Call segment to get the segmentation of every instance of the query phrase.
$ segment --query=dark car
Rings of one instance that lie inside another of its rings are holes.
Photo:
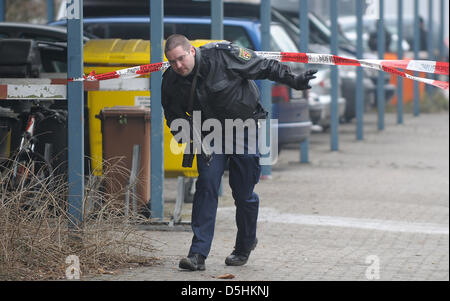
[[[27,23],[5,22],[0,22],[0,39],[6,39],[10,41],[14,39],[19,40],[21,39],[34,41],[32,46],[36,48],[34,51],[38,53],[39,59],[39,73],[63,73],[67,72],[67,29],[63,26],[55,26],[31,24]],[[93,37],[85,33],[83,39],[84,43]],[[11,77],[11,74],[6,73],[3,77]],[[21,76],[25,78],[29,76]]]
[[[2,153],[12,157],[20,146],[24,129],[30,113],[36,107],[43,107],[57,110],[60,119],[47,118],[39,119],[34,129],[36,141],[35,149],[42,157],[46,152],[46,143],[50,145],[51,157],[51,163],[54,173],[60,175],[65,174],[67,170],[67,133],[66,129],[67,101],[63,100],[55,100],[46,98],[41,95],[37,94],[35,96],[19,99],[8,99],[0,100],[0,111],[14,113],[15,118],[10,118],[7,127],[9,134],[8,151]],[[38,41],[27,38],[0,38],[0,84],[7,84],[28,83],[33,80],[40,81],[39,77],[44,77],[48,74],[62,73],[65,77],[67,69],[67,42],[58,42]],[[16,87],[19,93],[21,88]],[[4,135],[0,140],[4,139]]]
[[[63,27],[10,22],[0,22],[0,47],[7,51],[6,59],[0,61],[0,78],[40,78],[67,78],[67,29]],[[54,168],[61,166],[63,171],[66,165],[61,163],[67,161],[67,146],[65,126],[59,124],[55,125],[51,122],[46,121],[41,129],[46,128],[45,133],[40,139],[41,143],[45,141],[54,133],[60,138],[56,139],[52,138],[53,153],[57,159],[54,163]],[[28,112],[33,104],[33,100],[1,100],[0,106],[11,110],[19,114],[19,121],[26,117],[24,113]],[[10,147],[11,150],[17,149],[20,141],[21,128],[22,122],[16,122],[12,125]],[[67,101],[62,100],[52,102],[49,108],[67,111]],[[85,133],[85,154],[89,155],[89,147],[88,130]],[[91,38],[85,34],[83,38],[84,42],[88,41]],[[85,170],[89,171],[89,163],[86,158]],[[38,147],[38,152],[42,153],[42,143]],[[88,120],[86,117],[85,124],[88,129]],[[5,56],[0,49],[0,56]],[[85,109],[87,107],[85,97]],[[84,116],[89,116],[86,112]]]

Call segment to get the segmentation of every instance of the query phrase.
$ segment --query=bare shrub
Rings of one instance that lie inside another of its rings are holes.
[[[66,278],[67,265],[65,261],[68,255],[76,255],[79,259],[81,272],[83,276],[114,271],[124,267],[155,264],[156,259],[151,256],[153,250],[149,238],[143,236],[142,232],[137,231],[135,225],[148,220],[130,210],[126,215],[123,200],[123,191],[119,191],[115,194],[108,194],[102,190],[106,181],[115,181],[107,175],[120,173],[129,174],[123,167],[110,166],[106,161],[102,177],[89,176],[85,182],[85,195],[83,201],[82,223],[76,225],[70,222],[74,218],[69,216],[67,206],[68,184],[65,176],[54,176],[53,185],[43,182],[36,186],[36,181],[30,181],[34,186],[26,184],[14,189],[10,186],[11,172],[7,167],[0,174],[0,280],[50,280]]]

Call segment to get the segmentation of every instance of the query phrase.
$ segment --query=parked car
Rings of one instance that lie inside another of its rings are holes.
[[[355,68],[350,66],[339,66],[339,95],[345,99],[345,106],[344,115],[341,121],[350,122],[356,115],[356,82],[357,80]],[[317,53],[331,53],[329,42],[330,29],[320,19],[310,12],[308,16],[310,27],[310,33],[308,47],[308,52]],[[375,103],[375,86],[372,79],[377,80],[377,72],[373,70],[363,69],[365,76],[363,79],[364,91],[363,99],[365,108],[368,108]],[[300,43],[300,31],[299,26],[293,23],[292,18],[288,18],[281,12],[274,8],[272,13],[274,17],[284,25],[290,37],[298,43]],[[340,37],[339,42],[339,51],[338,55],[349,58],[355,59],[355,50],[350,42],[346,41],[345,37]],[[331,94],[330,90],[322,90],[323,95]],[[325,69],[330,67],[322,65]]]
[[[322,53],[330,53],[331,34],[331,30],[328,25],[315,14],[310,12],[308,16],[310,31],[310,51]],[[347,66],[339,66],[340,71],[339,75],[342,81],[341,92],[346,101],[345,120],[350,121],[356,116],[356,80],[357,80],[355,67]],[[283,24],[290,24],[286,26],[288,34],[299,44],[300,39],[300,35],[298,9],[298,1],[284,1],[274,0],[272,4],[274,8],[274,14],[279,21],[283,18],[289,21],[283,21]],[[370,69],[364,68],[363,71],[364,76],[363,80],[364,90],[364,106],[366,109],[372,106],[376,106],[377,100],[376,88],[378,80],[378,71]],[[338,32],[338,55],[349,58],[356,58],[356,46],[343,35]],[[385,102],[389,102],[394,95],[395,91],[395,86],[389,83],[389,77],[385,76],[384,88],[385,92]],[[363,57],[367,59],[377,59],[376,55],[370,52],[364,52]]]
[[[279,148],[288,143],[300,143],[310,136],[311,122],[309,116],[307,93],[294,90],[284,85],[273,83],[272,88],[272,119],[278,119],[278,138]],[[83,18],[84,30],[101,38],[118,38],[127,39],[134,38],[149,39],[149,17],[143,16],[130,16],[128,17],[113,17]],[[224,18],[224,38],[246,48],[257,50],[261,50],[261,37],[259,20],[238,18]],[[210,17],[176,17],[164,16],[164,33],[166,37],[174,33],[183,34],[192,39],[210,39],[211,21]],[[292,41],[279,23],[272,22],[270,31],[272,36],[271,51],[298,52],[298,48]],[[300,64],[288,63],[296,73],[304,72],[304,67]],[[54,25],[65,25],[65,20],[50,23]]]
[[[338,20],[341,32],[355,45],[357,39],[356,16],[346,16],[344,17],[340,17]],[[371,51],[368,42],[370,33],[376,31],[377,21],[379,19],[374,16],[364,16],[363,21],[363,43],[364,51],[367,52]],[[390,21],[397,21],[389,18],[390,19],[386,19],[385,25],[386,29],[391,35],[391,41],[390,45],[386,45],[390,52],[398,52],[398,31],[397,24],[394,24]],[[404,52],[411,50],[412,48],[408,42],[404,38],[402,41],[402,48]]]
[[[16,41],[28,41],[31,46],[27,48],[27,51],[20,50],[13,52],[16,56],[25,55],[29,57],[25,61],[30,61],[28,66],[22,72],[18,72],[19,68],[10,64],[5,66],[0,66],[0,78],[9,78],[14,77],[27,78],[31,77],[48,78],[67,78],[67,29],[62,26],[52,26],[13,22],[0,22],[0,39],[9,50],[12,44],[21,45]],[[10,149],[15,150],[19,146],[22,120],[25,115],[21,114],[29,111],[32,105],[32,101],[26,100],[1,100],[0,106],[5,107],[12,110],[19,115],[19,122],[12,124],[11,133]],[[55,169],[61,163],[67,160],[66,150],[67,146],[62,140],[58,140],[53,149],[53,154],[59,154],[54,166]],[[67,110],[67,101],[59,100],[50,105],[51,109]],[[88,121],[86,117],[85,122],[86,129],[85,134],[85,154],[89,157]],[[85,170],[89,172],[89,161],[86,157],[85,164]],[[92,37],[84,34],[83,41],[86,42]],[[86,97],[85,99],[85,117],[87,115]],[[24,61],[24,58],[15,61]],[[10,56],[8,61],[13,61]],[[26,47],[27,43],[21,43]],[[61,164],[62,169],[66,165]],[[61,128],[57,131],[63,131]]]
[[[0,22],[0,39],[27,39],[35,41],[36,51],[39,53],[40,63],[39,73],[45,77],[45,73],[53,73],[52,77],[59,77],[55,73],[63,73],[67,72],[67,29],[63,26],[53,26],[14,22]],[[84,43],[94,36],[84,33],[83,39]]]
[[[351,66],[339,66],[338,73],[339,71],[339,80],[340,94],[345,100],[345,107],[341,121],[346,122],[350,122],[356,115],[356,85],[357,77],[356,68]],[[363,99],[363,105],[365,112],[375,105],[375,95],[376,87],[374,81],[370,78],[377,78],[377,71],[368,69],[363,69],[363,86],[364,90]],[[328,45],[310,44],[309,47],[310,51],[314,53],[330,53],[330,49]],[[355,60],[355,56],[348,52],[341,50],[338,55]],[[325,66],[326,69],[330,69],[329,66]],[[331,82],[330,85],[329,89],[331,89]]]
[[[331,103],[332,99],[330,94],[321,92],[322,90],[331,91],[330,68],[326,69],[322,68],[318,72],[315,79],[311,82],[313,88],[311,90],[309,100],[309,109],[311,121],[315,127],[312,128],[316,131],[326,131],[330,128],[331,124]],[[342,97],[338,97],[338,118],[341,122],[345,117],[346,99]]]
[[[67,137],[66,128],[67,102],[63,100],[42,99],[42,95],[31,98],[16,100],[0,100],[0,111],[12,113],[15,117],[9,119],[7,130],[5,134],[8,138],[7,151],[2,153],[10,157],[14,156],[19,148],[26,123],[33,108],[39,103],[39,106],[52,109],[58,109],[58,119],[50,118],[39,119],[35,128],[34,127],[36,143],[32,148],[43,157],[46,143],[51,144],[51,156],[50,163],[53,169],[53,174],[62,175],[67,171]],[[30,78],[37,79],[45,73],[66,72],[67,68],[67,42],[50,42],[24,38],[0,38],[0,84],[11,84],[11,80],[15,83]],[[4,135],[0,140],[4,140]]]

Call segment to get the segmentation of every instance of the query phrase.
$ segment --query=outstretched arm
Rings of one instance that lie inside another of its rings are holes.
[[[310,89],[309,81],[315,78],[315,74],[318,70],[309,70],[301,74],[294,74],[291,70],[289,66],[274,60],[267,59],[257,55],[254,51],[231,44],[231,49],[222,51],[224,60],[226,61],[228,68],[245,78],[254,80],[263,79],[267,79],[287,85],[296,90],[301,90]]]

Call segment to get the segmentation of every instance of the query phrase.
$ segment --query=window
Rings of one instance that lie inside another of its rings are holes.
[[[201,39],[209,39],[210,37],[211,28],[209,24],[176,24],[176,33],[184,35],[190,39],[190,40]]]
[[[42,64],[40,72],[55,73],[53,72],[60,73],[67,72],[67,52],[65,48],[53,47],[41,47],[40,50]]]
[[[256,49],[250,40],[246,32],[242,27],[234,26],[224,26],[224,38],[229,41],[235,43],[241,47],[252,49]]]
[[[271,51],[284,52],[298,52],[298,49],[292,40],[286,32],[283,27],[277,24],[272,24],[270,29],[271,39]]]

